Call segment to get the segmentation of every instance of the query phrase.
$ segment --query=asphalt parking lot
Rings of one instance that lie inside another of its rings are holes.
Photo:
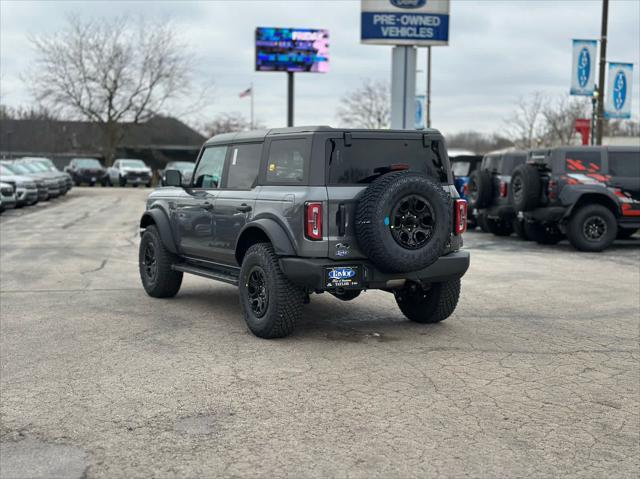
[[[464,280],[460,306],[451,318],[438,325],[419,325],[405,320],[391,296],[377,290],[345,304],[327,295],[314,296],[304,312],[304,320],[290,339],[262,341],[249,333],[241,317],[235,288],[188,275],[177,298],[162,301],[145,296],[137,272],[138,221],[148,189],[76,188],[53,205],[7,212],[0,217],[0,477],[364,477],[637,477],[640,459],[640,355],[639,344],[640,238],[624,241],[602,254],[577,253],[565,242],[551,248],[481,233],[467,233],[465,241],[472,254],[472,266]]]

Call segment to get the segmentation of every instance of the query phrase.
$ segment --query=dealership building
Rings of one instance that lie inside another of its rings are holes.
[[[104,155],[102,149],[104,133],[100,125],[94,122],[78,121],[62,121],[46,119],[1,119],[0,124],[0,159],[12,159],[28,156],[40,156],[52,159],[59,168],[63,168],[73,157],[86,157],[104,160]],[[195,161],[200,147],[205,140],[201,134],[175,118],[158,116],[143,123],[123,123],[123,136],[116,150],[116,157],[141,159],[154,169],[162,168],[169,161],[181,160],[186,161]]]

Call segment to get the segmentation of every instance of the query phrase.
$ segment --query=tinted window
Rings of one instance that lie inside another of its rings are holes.
[[[584,151],[576,150],[574,151],[567,151],[565,154],[565,164],[568,172],[581,173],[600,173],[601,167],[601,151]]]
[[[218,188],[224,165],[224,162],[227,150],[227,146],[218,146],[205,149],[199,162],[193,180],[193,186],[199,188]]]
[[[526,159],[526,154],[509,154],[503,156],[502,173],[505,174],[511,174],[515,168],[525,163]]]
[[[467,176],[469,175],[470,165],[471,167],[470,162],[462,161],[454,161],[456,162],[452,162],[452,171],[455,176],[460,177]]]
[[[284,139],[272,141],[270,145],[266,176],[267,182],[276,183],[303,183],[306,177],[306,171],[310,152],[309,141],[304,139]]]
[[[261,151],[262,151],[262,144],[243,144],[231,147],[228,171],[227,188],[240,189],[251,189],[254,185],[259,171]]]
[[[613,176],[626,177],[640,177],[640,152],[624,151],[609,151],[608,157],[609,159],[609,174]]]
[[[344,140],[328,140],[330,171],[330,184],[355,184],[371,182],[382,174],[395,170],[407,170],[419,172],[435,178],[443,182],[448,181],[443,161],[444,155],[441,143],[437,141],[431,142],[430,146],[424,147],[422,139],[353,139],[351,146],[344,146]]]

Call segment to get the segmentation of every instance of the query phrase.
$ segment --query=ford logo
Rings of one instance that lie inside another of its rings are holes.
[[[618,71],[615,77],[613,91],[613,105],[616,110],[621,110],[624,106],[626,100],[627,88],[627,81],[625,73],[622,71]]]
[[[591,61],[589,52],[587,48],[583,48],[580,52],[578,59],[578,69],[577,73],[578,77],[578,81],[581,88],[584,88],[587,84],[589,79],[591,67]]]
[[[333,280],[352,278],[357,274],[354,269],[347,267],[342,268],[336,268],[332,269],[329,273],[329,278]]]
[[[409,9],[414,9],[422,7],[426,5],[427,0],[390,0],[390,3],[394,6],[398,8]]]

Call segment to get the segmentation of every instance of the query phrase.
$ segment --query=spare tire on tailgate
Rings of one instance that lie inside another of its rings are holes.
[[[493,195],[493,181],[491,173],[486,170],[475,170],[470,176],[468,187],[468,193],[469,203],[472,208],[479,209],[485,208],[491,203]]]
[[[410,272],[422,269],[432,264],[442,255],[452,230],[452,198],[439,184],[421,173],[403,171],[384,175],[377,179],[360,195],[357,205],[355,231],[360,248],[381,271],[388,273]]]
[[[541,191],[541,185],[540,174],[535,166],[529,164],[520,165],[520,166],[513,170],[509,191],[510,200],[516,211],[530,211],[536,208],[538,204]]]

